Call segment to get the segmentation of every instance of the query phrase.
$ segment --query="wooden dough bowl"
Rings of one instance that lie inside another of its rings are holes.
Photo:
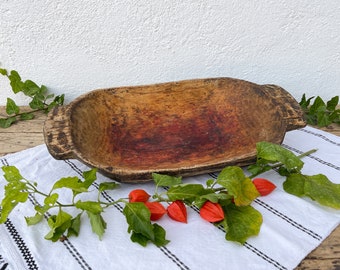
[[[217,171],[229,165],[245,166],[254,162],[256,155],[256,142],[265,141],[281,144],[286,131],[304,127],[306,123],[299,105],[287,91],[276,85],[260,85],[242,80],[230,78],[209,78],[165,83],[159,84],[94,90],[77,98],[68,105],[58,107],[50,112],[44,126],[44,135],[46,144],[51,155],[57,159],[75,158],[92,167],[98,168],[99,172],[121,182],[138,182],[149,181],[153,172],[172,175],[188,176]]]

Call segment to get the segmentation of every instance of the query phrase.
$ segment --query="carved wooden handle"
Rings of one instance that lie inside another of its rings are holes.
[[[73,146],[71,134],[69,117],[67,107],[63,106],[58,106],[53,109],[48,115],[44,125],[44,137],[48,150],[52,156],[56,159],[66,159],[75,158],[73,151]]]

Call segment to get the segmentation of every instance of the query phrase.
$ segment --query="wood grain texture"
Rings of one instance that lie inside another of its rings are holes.
[[[0,155],[6,155],[4,154],[14,153],[25,149],[39,145],[44,143],[43,130],[43,125],[46,118],[46,114],[40,112],[36,114],[34,119],[27,121],[20,121],[8,128],[0,128]],[[0,116],[5,116],[5,107],[0,105]],[[27,107],[21,107],[21,111],[26,111],[30,109]]]
[[[306,126],[302,111],[297,101],[286,91],[277,85],[260,85],[247,81],[231,78],[208,78],[139,86],[101,89],[88,92],[67,105],[56,108],[49,113],[44,129],[45,141],[51,155],[58,159],[76,158],[117,181],[126,182],[140,182],[151,181],[153,172],[173,175],[190,176],[220,170],[229,165],[244,166],[254,162],[256,155],[256,143],[262,141],[281,143],[287,131]]]
[[[0,129],[0,156],[10,153],[12,153],[45,143],[44,142],[43,133],[42,135],[43,126],[46,116],[47,115],[40,114],[33,120],[18,123],[7,129]],[[323,242],[302,261],[296,269],[297,270],[320,270],[318,269],[336,270],[340,270],[340,226],[338,226]],[[332,128],[322,128],[325,130],[336,135],[340,136],[340,125],[332,125]],[[4,107],[0,107],[0,114],[5,111]]]

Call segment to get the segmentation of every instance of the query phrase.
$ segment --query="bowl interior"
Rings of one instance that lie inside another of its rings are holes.
[[[189,84],[174,85],[167,87],[165,85],[109,89],[93,91],[71,105],[71,121],[72,139],[79,156],[85,161],[99,167],[113,167],[123,170],[127,169],[142,170],[150,169],[157,170],[164,168],[182,168],[199,164],[213,164],[237,157],[240,158],[254,155],[256,141],[266,141],[281,142],[285,129],[279,113],[275,111],[260,93],[255,95],[253,89],[242,86],[241,95],[235,91],[231,92],[221,82],[217,85],[213,83],[194,88]],[[258,109],[254,110],[247,109],[251,106]]]

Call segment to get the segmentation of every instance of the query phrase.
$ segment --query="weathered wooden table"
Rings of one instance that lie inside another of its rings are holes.
[[[6,129],[0,129],[0,156],[11,153],[17,152],[44,143],[43,132],[43,125],[46,115],[40,112],[36,117],[37,118],[27,121],[19,122]],[[300,270],[315,269],[340,270],[340,226],[338,226],[324,242],[304,259],[296,269]],[[327,128],[322,129],[326,131],[340,136],[340,125],[332,125]],[[5,109],[4,107],[0,107],[0,116],[4,115]]]

